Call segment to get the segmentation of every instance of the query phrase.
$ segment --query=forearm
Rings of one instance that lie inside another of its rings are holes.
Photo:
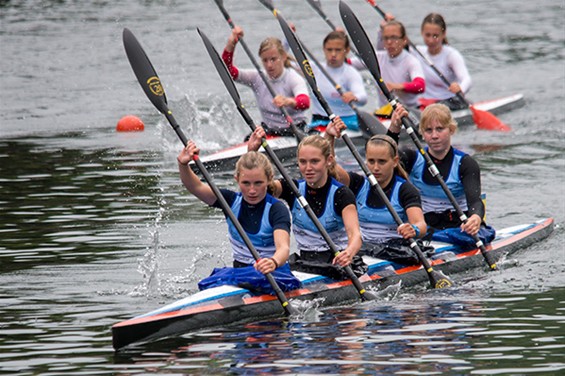
[[[359,251],[362,245],[362,239],[360,231],[357,212],[356,207],[352,205],[352,206],[344,209],[343,213],[344,217],[344,221],[346,224],[346,230],[348,237],[348,245],[346,250],[352,256],[356,255]]]
[[[190,192],[204,202],[209,205],[213,204],[216,200],[216,198],[210,187],[202,182],[198,176],[194,173],[189,165],[184,164],[179,161],[178,165],[181,181],[186,188]]]

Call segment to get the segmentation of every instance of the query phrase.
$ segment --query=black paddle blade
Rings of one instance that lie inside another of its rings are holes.
[[[273,12],[275,12],[275,8],[273,2],[269,0],[259,0],[259,2],[265,6],[268,9]]]
[[[295,58],[299,65],[304,75],[310,86],[310,87],[315,88],[317,87],[316,81],[311,67],[306,55],[301,46],[296,36],[280,13],[277,13],[276,16],[278,20],[282,30],[293,53]]]
[[[319,90],[316,81],[312,68],[306,55],[298,39],[280,13],[275,13],[286,39],[293,53],[295,58],[299,65],[307,82],[311,88],[313,93],[320,104],[330,118],[332,118],[333,113],[330,108],[327,102]]]
[[[372,44],[361,24],[349,6],[344,1],[340,0],[339,5],[339,9],[342,20],[352,41],[355,45],[361,58],[376,81],[380,84],[382,81],[379,64]]]
[[[358,118],[360,130],[362,131],[365,138],[369,138],[377,134],[387,134],[387,129],[377,118],[377,117],[364,111],[360,110],[355,110],[356,114]]]
[[[123,42],[128,59],[137,79],[147,96],[153,104],[161,113],[166,114],[169,112],[167,101],[163,87],[159,78],[147,55],[134,35],[129,29],[124,28],[123,33]]]

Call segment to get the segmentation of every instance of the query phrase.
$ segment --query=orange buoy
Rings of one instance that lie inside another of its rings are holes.
[[[133,115],[128,115],[121,118],[118,122],[116,128],[117,132],[122,132],[143,131],[144,129],[144,124],[141,119]]]

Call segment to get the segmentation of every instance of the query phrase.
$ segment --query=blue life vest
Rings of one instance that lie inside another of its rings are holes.
[[[330,248],[324,238],[322,237],[314,223],[310,218],[297,199],[295,199],[291,212],[292,213],[293,231],[298,247],[302,251],[325,251]],[[340,251],[345,249],[348,243],[348,239],[342,217],[336,214],[334,208],[335,196],[336,190],[343,185],[331,177],[331,183],[326,200],[324,212],[318,219],[333,241]],[[306,190],[306,182],[302,179],[298,184],[298,188],[301,195],[305,198]]]
[[[363,185],[357,194],[356,200],[362,237],[364,242],[375,243],[380,243],[385,242],[393,238],[402,238],[397,232],[398,226],[393,217],[386,206],[380,208],[368,207],[367,202],[372,187],[366,177]],[[390,199],[391,204],[403,222],[407,222],[407,215],[400,203],[399,196],[400,189],[405,180],[395,175],[393,178],[394,182]]]
[[[274,241],[273,228],[269,221],[269,214],[272,207],[278,200],[267,193],[266,201],[261,220],[259,231],[255,234],[246,233],[261,257],[262,258],[272,257],[276,250]],[[247,264],[252,264],[256,261],[231,220],[227,218],[229,237],[230,242],[232,246],[234,260]],[[243,198],[241,192],[238,192],[236,199],[232,203],[231,208],[237,219],[238,218]]]
[[[345,124],[347,128],[348,129],[356,131],[359,130],[359,121],[357,115],[352,115],[348,116],[340,116],[341,119]],[[320,119],[312,120],[310,124],[306,125],[309,129],[318,127],[320,126],[327,127],[330,121],[328,117],[327,119]]]
[[[424,173],[427,168],[426,161],[422,155],[418,152],[417,157],[409,177],[411,181],[416,187],[420,191],[422,203],[422,208],[424,213],[435,212],[442,212],[448,210],[453,210],[453,206],[442,188],[440,184],[434,185],[426,184],[423,180]],[[455,198],[462,211],[468,210],[468,208],[463,185],[460,179],[460,166],[462,158],[467,154],[454,148],[454,156],[449,175],[443,178],[447,186]]]

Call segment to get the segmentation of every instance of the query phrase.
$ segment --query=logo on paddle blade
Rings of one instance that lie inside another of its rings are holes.
[[[157,76],[152,76],[147,80],[147,84],[151,92],[155,95],[159,96],[163,96],[164,95],[164,91],[159,79]]]
[[[436,289],[447,288],[452,287],[453,285],[453,284],[450,280],[446,278],[439,279],[441,280],[436,281],[435,286]]]
[[[311,67],[308,60],[304,60],[302,63],[302,64],[304,68],[305,73],[311,77],[314,77],[314,75]]]

